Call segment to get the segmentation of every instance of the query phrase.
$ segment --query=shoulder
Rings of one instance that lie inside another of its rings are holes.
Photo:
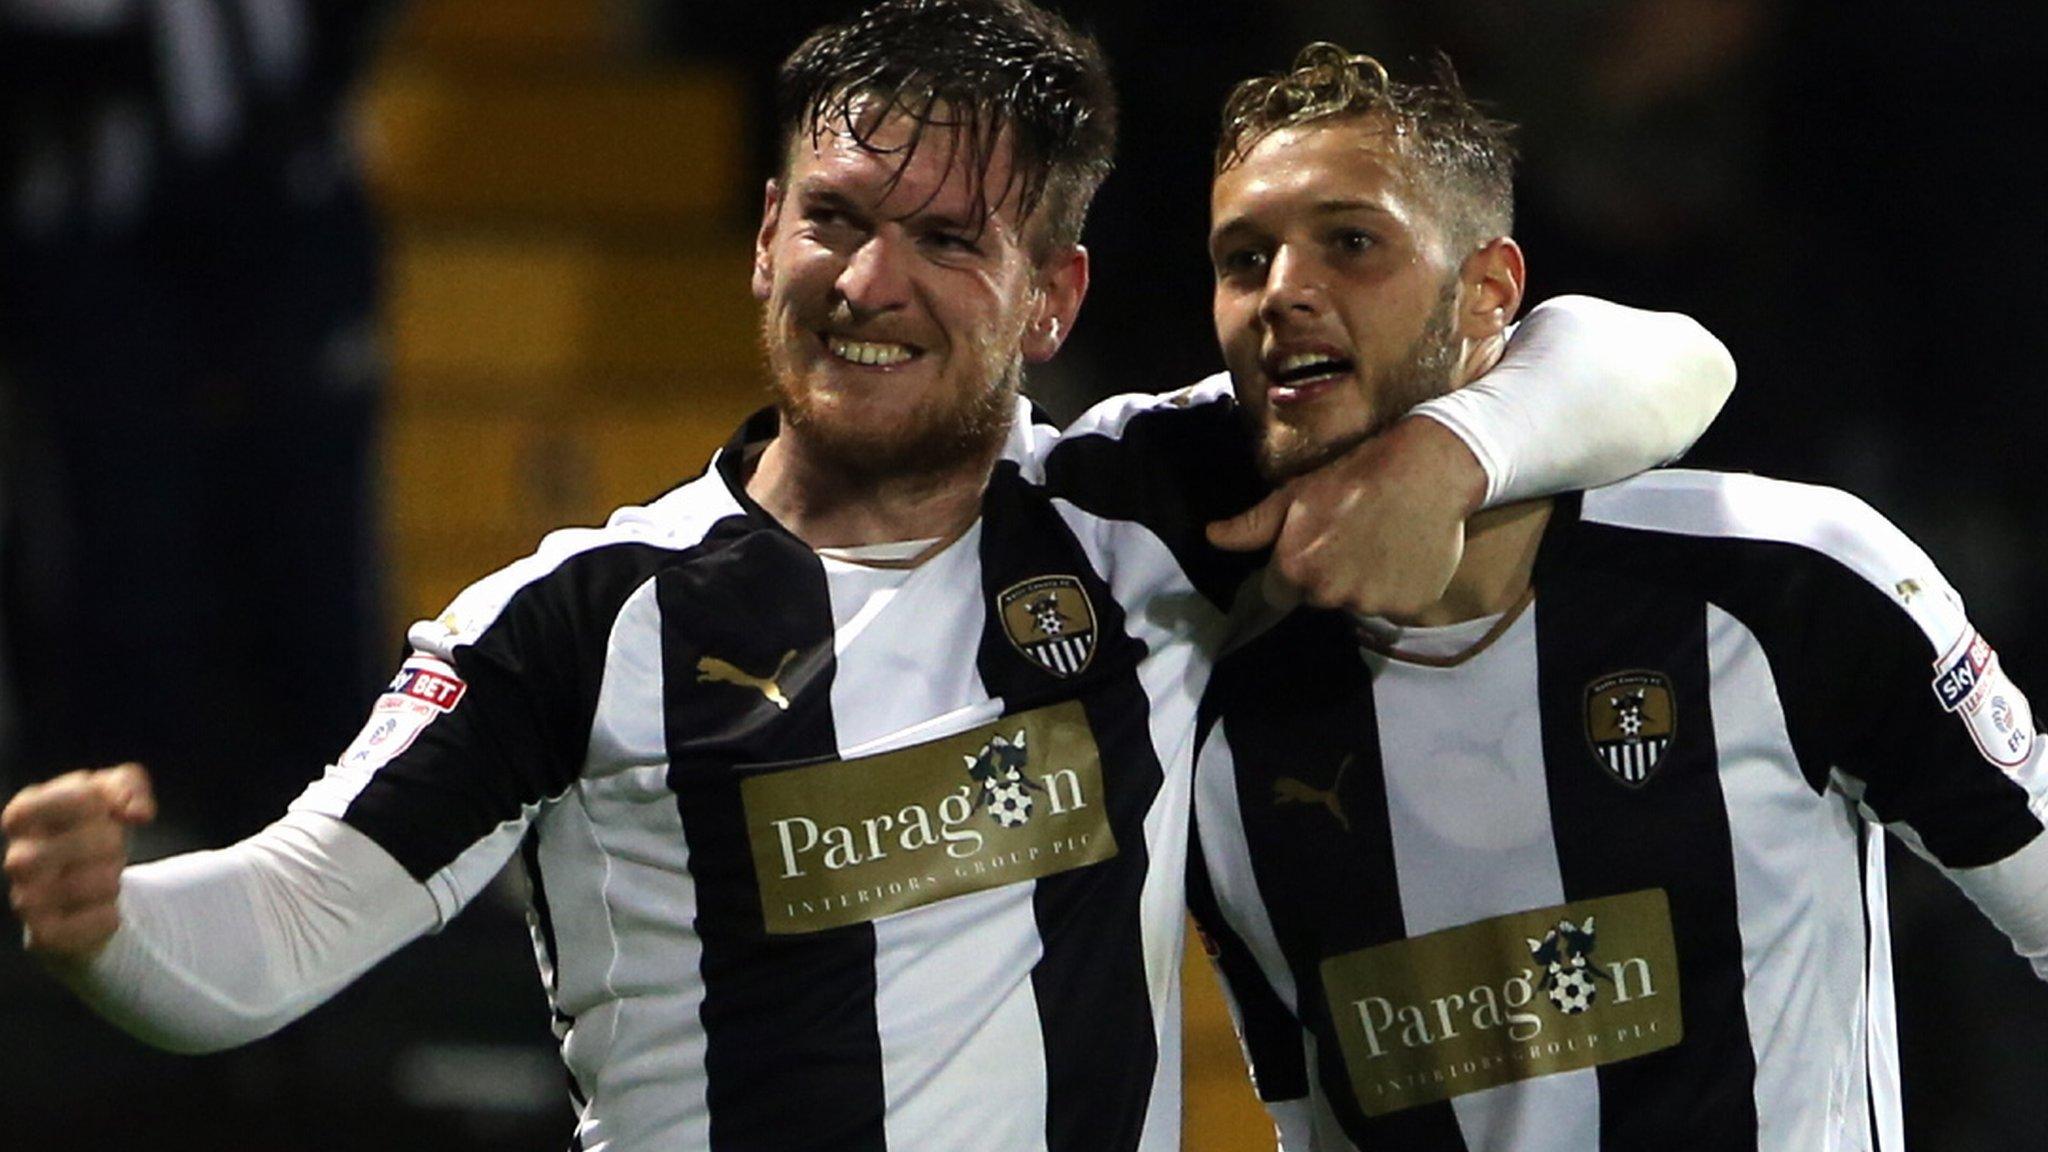
[[[1069,469],[1080,465],[1092,471],[1130,461],[1158,452],[1193,452],[1218,433],[1235,433],[1235,404],[1227,375],[1218,373],[1195,384],[1168,392],[1119,394],[1098,402],[1062,429],[1020,416],[1005,454],[1018,465],[1027,481],[1045,483],[1048,466]]]
[[[615,509],[602,526],[565,528],[546,534],[532,553],[472,583],[436,618],[415,623],[407,632],[412,647],[448,659],[456,648],[475,643],[505,620],[517,605],[549,603],[578,617],[591,610],[606,615],[657,570],[702,546],[718,523],[745,516],[745,512],[715,468],[652,501]]]
[[[1069,438],[1091,436],[1120,438],[1129,433],[1134,425],[1141,426],[1157,422],[1162,416],[1170,423],[1191,423],[1205,418],[1228,417],[1234,412],[1234,398],[1228,374],[1217,373],[1187,387],[1159,394],[1129,394],[1110,397],[1094,405],[1068,427],[1065,436]]]
[[[1583,494],[1579,510],[1580,536],[1611,539],[1622,548],[1649,554],[1686,580],[1750,591],[1790,603],[1844,589],[1866,605],[1872,592],[1909,617],[1936,647],[1946,647],[1968,627],[1961,599],[1925,551],[1893,523],[1859,497],[1838,489],[1744,474],[1674,469],[1655,471]]]

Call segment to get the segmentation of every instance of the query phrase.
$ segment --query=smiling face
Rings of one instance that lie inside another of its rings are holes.
[[[1050,358],[1070,329],[1086,286],[1086,253],[1071,246],[1034,261],[1017,211],[1007,138],[999,138],[986,171],[974,180],[952,131],[929,125],[905,164],[913,125],[900,119],[875,126],[865,145],[840,132],[793,140],[783,176],[770,184],[756,250],[753,289],[763,306],[762,337],[785,434],[797,448],[840,471],[861,476],[929,475],[988,460],[1007,431],[1024,361]],[[983,190],[1004,200],[987,206]]]
[[[1313,469],[1387,426],[1416,404],[1456,387],[1467,343],[1460,325],[1461,263],[1449,252],[1430,197],[1407,173],[1396,137],[1381,118],[1365,115],[1274,130],[1216,178],[1212,191],[1211,255],[1215,270],[1214,315],[1219,341],[1240,402],[1256,427],[1263,469],[1276,481]]]

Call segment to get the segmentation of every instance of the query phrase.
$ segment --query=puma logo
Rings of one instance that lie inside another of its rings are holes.
[[[765,677],[757,677],[729,662],[718,657],[704,656],[697,663],[697,683],[720,682],[755,689],[780,710],[787,711],[791,705],[779,684],[780,678],[798,653],[793,648],[784,654],[773,673]]]
[[[1280,777],[1274,781],[1274,804],[1295,803],[1318,805],[1328,810],[1347,834],[1351,831],[1348,818],[1343,810],[1339,794],[1343,777],[1355,758],[1348,754],[1340,763],[1336,776],[1328,789],[1319,789],[1292,777]]]

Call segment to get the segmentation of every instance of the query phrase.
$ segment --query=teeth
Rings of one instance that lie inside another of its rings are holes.
[[[1339,362],[1336,358],[1320,353],[1295,353],[1282,358],[1277,367],[1276,375],[1287,375],[1312,366],[1329,365],[1334,368]]]
[[[903,363],[911,359],[913,354],[909,346],[893,343],[858,341],[835,338],[828,338],[828,349],[837,358],[865,366],[890,366]]]

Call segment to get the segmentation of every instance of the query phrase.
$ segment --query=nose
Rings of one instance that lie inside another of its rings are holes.
[[[1273,254],[1263,286],[1260,307],[1260,317],[1270,325],[1282,322],[1290,316],[1313,316],[1320,311],[1324,303],[1323,286],[1314,261],[1291,245],[1282,245]]]
[[[880,314],[903,306],[909,298],[910,282],[903,263],[906,254],[901,240],[883,229],[867,237],[850,255],[835,281],[835,291],[857,317]]]

